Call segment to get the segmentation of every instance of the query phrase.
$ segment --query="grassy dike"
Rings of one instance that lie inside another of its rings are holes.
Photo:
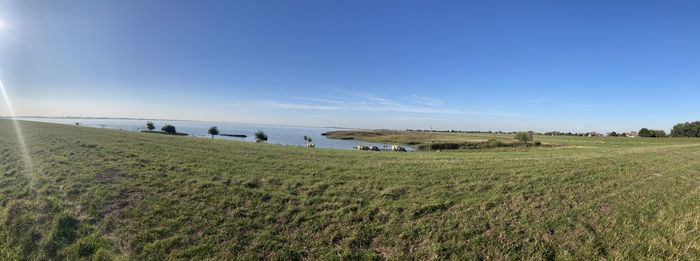
[[[578,259],[694,259],[700,257],[700,159],[700,142],[695,139],[612,139],[556,138],[561,147],[430,153],[403,153],[348,151],[296,147],[139,133],[44,123],[21,122],[33,168],[29,172],[10,121],[0,119],[0,259],[96,259],[264,259],[442,259],[446,258],[523,259],[573,258]]]

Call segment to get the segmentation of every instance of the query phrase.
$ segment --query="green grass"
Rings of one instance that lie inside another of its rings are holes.
[[[133,259],[137,260],[170,259],[492,259],[694,259],[700,257],[700,160],[700,139],[677,139],[541,137],[535,139],[565,145],[548,148],[495,149],[448,152],[391,153],[317,149],[131,132],[42,123],[21,122],[34,169],[28,171],[10,121],[0,121],[0,259]]]
[[[475,145],[474,147],[480,148],[480,144],[487,143],[492,140],[508,144],[517,143],[513,134],[463,133],[436,132],[406,131],[369,130],[352,130],[348,131],[333,131],[326,133],[326,137],[334,139],[343,139],[363,141],[413,145],[417,147],[425,146],[428,147],[435,144],[456,145],[454,146],[467,145]],[[700,139],[688,138],[639,138],[617,137],[590,137],[568,136],[555,136],[535,135],[533,140],[541,142],[543,145],[554,146],[562,146],[584,148],[588,147],[605,148],[616,148],[687,144],[700,142]]]

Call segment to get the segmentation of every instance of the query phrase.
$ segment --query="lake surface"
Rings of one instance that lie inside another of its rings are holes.
[[[220,136],[216,136],[216,139],[232,140],[252,142],[255,142],[254,133],[260,130],[264,131],[269,138],[265,143],[296,146],[305,146],[304,136],[311,137],[314,144],[319,148],[355,149],[357,145],[374,146],[381,148],[386,145],[391,149],[391,144],[367,142],[354,140],[347,140],[329,139],[321,135],[322,133],[343,129],[331,128],[290,126],[217,122],[183,121],[168,121],[152,120],[158,131],[164,124],[170,124],[175,126],[177,131],[195,136],[206,138],[211,138],[208,132],[209,126],[217,126],[221,134],[242,134],[248,137],[243,138]],[[133,131],[138,131],[145,130],[146,120],[118,119],[89,119],[67,118],[17,118],[21,120],[56,123],[71,125],[75,125],[76,122],[85,127],[106,128]],[[413,150],[412,146],[404,146],[408,150]]]

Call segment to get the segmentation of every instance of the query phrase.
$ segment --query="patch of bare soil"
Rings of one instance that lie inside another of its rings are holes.
[[[108,169],[104,170],[101,172],[96,174],[95,179],[95,180],[99,182],[104,183],[114,182],[124,177],[124,175],[117,170],[113,169]]]
[[[137,202],[143,199],[145,193],[140,190],[131,190],[129,191],[122,191],[114,201],[106,205],[104,211],[105,216],[114,215],[118,216],[123,210]]]

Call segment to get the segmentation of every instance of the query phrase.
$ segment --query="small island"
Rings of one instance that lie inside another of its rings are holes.
[[[220,134],[220,136],[232,137],[243,138],[247,138],[247,135],[241,134]]]

